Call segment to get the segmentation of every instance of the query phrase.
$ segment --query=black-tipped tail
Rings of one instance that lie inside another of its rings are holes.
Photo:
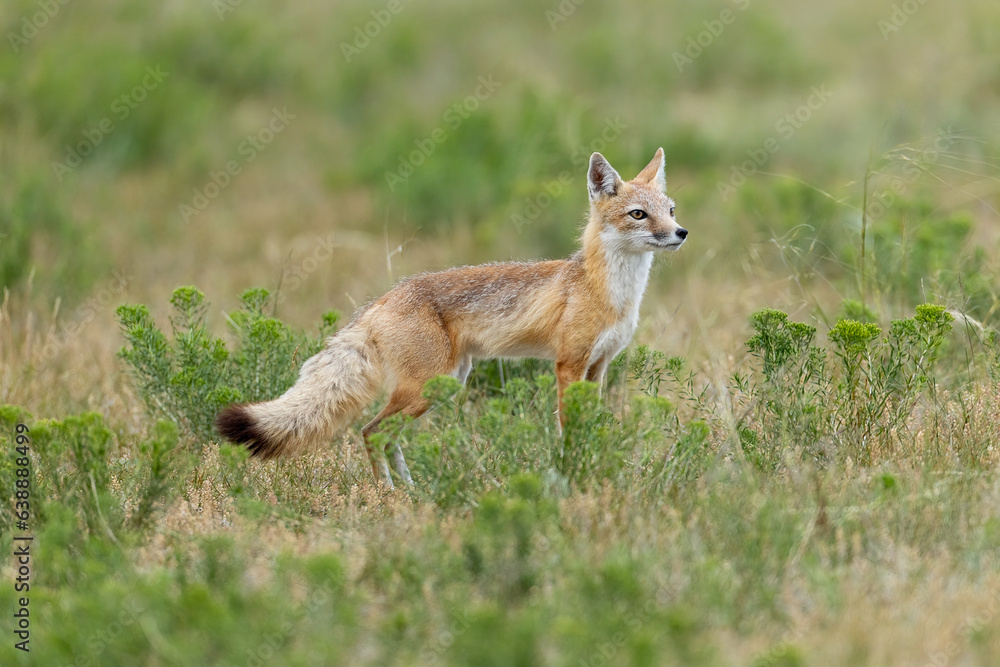
[[[249,405],[232,404],[220,412],[216,417],[215,424],[218,431],[224,438],[234,443],[246,445],[252,456],[267,459],[276,457],[281,451],[280,443],[276,442],[265,435],[258,421],[252,413]]]

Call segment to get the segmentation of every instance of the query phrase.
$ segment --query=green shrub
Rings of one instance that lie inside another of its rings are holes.
[[[867,324],[872,324],[877,323],[878,317],[876,313],[865,304],[859,301],[851,299],[846,299],[842,302],[841,309],[841,319],[846,319],[855,320]]]
[[[934,389],[932,370],[951,327],[954,318],[941,306],[924,304],[917,307],[915,317],[892,322],[888,336],[880,338],[881,331],[877,325],[860,323],[852,320],[840,320],[828,335],[840,364],[841,380],[838,389],[836,423],[849,450],[860,462],[872,462],[872,447],[874,440],[884,444],[909,417],[922,391],[926,388]]]
[[[623,468],[630,447],[635,441],[634,431],[620,422],[600,403],[598,384],[584,381],[570,384],[564,393],[565,420],[566,424],[561,453],[557,460],[557,468],[569,483],[585,488],[615,478]]]
[[[760,376],[754,378],[751,393],[759,431],[740,426],[739,441],[747,459],[760,469],[773,470],[779,465],[784,448],[794,445],[802,447],[804,454],[814,457],[823,457],[821,440],[825,430],[824,409],[828,388],[824,350],[812,344],[817,330],[812,326],[788,321],[788,315],[775,309],[764,309],[753,314],[750,321],[756,333],[745,344],[758,365]],[[737,383],[747,387],[749,379],[737,378]]]
[[[116,443],[114,435],[99,414],[93,412],[58,420],[42,420],[32,423],[23,412],[12,406],[0,406],[0,443],[12,449],[14,424],[28,419],[29,451],[31,478],[29,497],[32,527],[45,525],[61,507],[76,515],[88,534],[115,541],[126,531],[143,531],[163,502],[176,492],[175,477],[182,468],[182,455],[176,450],[177,440],[176,428],[169,422],[158,422],[153,439],[139,441],[134,450]],[[5,461],[0,467],[0,498],[13,502],[16,491],[12,472]],[[0,525],[7,533],[13,526],[13,516],[6,512],[0,520]],[[113,483],[112,478],[127,480]]]
[[[241,310],[231,314],[229,320],[238,341],[238,348],[231,353],[222,339],[210,336],[204,323],[207,306],[203,293],[193,287],[181,287],[172,295],[171,340],[156,326],[147,307],[140,305],[124,305],[118,308],[117,315],[128,345],[119,353],[129,366],[139,394],[152,417],[168,419],[178,424],[187,436],[207,440],[213,437],[213,420],[218,411],[229,403],[266,400],[277,397],[295,383],[301,363],[320,350],[326,337],[334,332],[339,316],[335,311],[325,314],[317,337],[294,331],[281,322],[263,314],[270,297],[265,289],[252,289],[243,294]]]
[[[893,321],[886,337],[877,324],[842,318],[827,334],[831,349],[814,346],[815,328],[804,324],[789,322],[787,314],[773,309],[760,310],[751,317],[756,334],[746,342],[758,374],[734,376],[734,382],[750,405],[736,426],[735,435],[748,461],[761,470],[773,470],[781,464],[784,449],[794,446],[821,462],[828,458],[827,446],[833,439],[843,445],[842,453],[861,463],[872,464],[874,447],[891,447],[922,395],[934,392],[933,369],[951,328],[952,317],[943,306],[924,304],[917,307],[915,317]],[[859,305],[846,307],[866,315],[871,312]],[[830,351],[837,363],[827,364]]]
[[[505,389],[506,382],[511,379],[520,378],[532,384],[540,377],[544,375],[554,376],[554,365],[552,361],[530,358],[515,359],[479,360],[474,363],[472,371],[467,379],[466,385],[470,398],[474,399],[501,394]]]
[[[708,426],[698,420],[682,426],[671,402],[663,397],[640,394],[630,399],[621,419],[600,402],[597,385],[587,382],[572,383],[565,391],[566,429],[560,438],[555,413],[555,378],[542,374],[529,381],[518,377],[510,378],[496,396],[471,402],[453,378],[443,376],[429,382],[424,394],[433,400],[426,428],[401,430],[402,422],[389,422],[383,444],[400,440],[417,484],[414,492],[442,506],[473,505],[480,494],[530,470],[539,474],[545,494],[563,495],[572,488],[593,489],[628,478],[634,480],[637,492],[658,494],[683,488],[703,473],[711,451]]]
[[[521,474],[514,477],[511,482],[512,497],[498,491],[489,491],[480,498],[471,525],[463,538],[462,551],[467,571],[473,579],[481,577],[489,583],[487,589],[492,599],[500,599],[508,605],[518,602],[538,583],[538,571],[544,562],[540,557],[540,547],[548,542],[547,534],[551,533],[552,519],[557,515],[555,504],[541,493],[542,481],[536,476]]]

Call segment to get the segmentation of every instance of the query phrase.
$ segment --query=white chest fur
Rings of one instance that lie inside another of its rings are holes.
[[[635,253],[616,252],[606,244],[605,248],[608,276],[608,292],[612,307],[618,316],[618,320],[599,335],[592,350],[588,364],[592,364],[602,359],[609,361],[629,344],[636,330],[641,301],[646,288],[653,259],[653,252]]]

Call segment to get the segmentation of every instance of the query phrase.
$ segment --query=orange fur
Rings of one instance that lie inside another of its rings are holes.
[[[609,361],[629,343],[637,325],[638,313],[655,250],[679,248],[688,233],[675,222],[672,200],[666,196],[662,148],[651,161],[634,180],[625,183],[600,153],[592,154],[587,177],[591,208],[580,251],[568,259],[527,263],[501,263],[459,268],[407,278],[383,296],[359,311],[348,326],[328,341],[327,348],[304,364],[298,383],[273,402],[229,406],[217,418],[217,427],[225,438],[246,444],[254,454],[269,458],[327,438],[371,399],[380,381],[391,389],[388,405],[363,429],[375,476],[392,485],[384,453],[371,451],[370,438],[385,418],[397,413],[417,417],[428,408],[421,389],[426,381],[440,374],[452,374],[464,382],[475,358],[536,356],[555,360],[561,427],[565,422],[563,393],[567,385],[582,378],[602,382]],[[411,482],[399,445],[394,450],[394,465],[403,481]]]

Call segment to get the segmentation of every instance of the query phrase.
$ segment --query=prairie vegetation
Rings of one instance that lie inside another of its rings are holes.
[[[3,665],[535,664],[556,665],[994,665],[1000,652],[1000,298],[1000,235],[995,131],[1000,117],[997,3],[767,3],[360,3],[48,2],[13,0],[0,9],[0,286],[0,550],[13,555],[17,536],[31,535],[30,653],[15,649],[18,562],[2,560]],[[669,189],[689,238],[681,252],[656,261],[635,342],[612,366],[603,393],[583,382],[571,388],[569,432],[557,436],[552,365],[531,360],[478,363],[464,389],[440,377],[425,388],[436,407],[416,423],[395,422],[384,437],[400,438],[417,485],[391,492],[374,485],[358,430],[378,405],[327,447],[294,459],[261,463],[216,439],[210,419],[225,402],[273,397],[292,383],[302,362],[362,304],[408,274],[483,261],[565,256],[573,251],[586,207],[585,160],[599,149],[628,179],[663,145]],[[28,531],[18,528],[18,480],[30,479]],[[26,426],[30,454],[18,455],[18,423]]]

